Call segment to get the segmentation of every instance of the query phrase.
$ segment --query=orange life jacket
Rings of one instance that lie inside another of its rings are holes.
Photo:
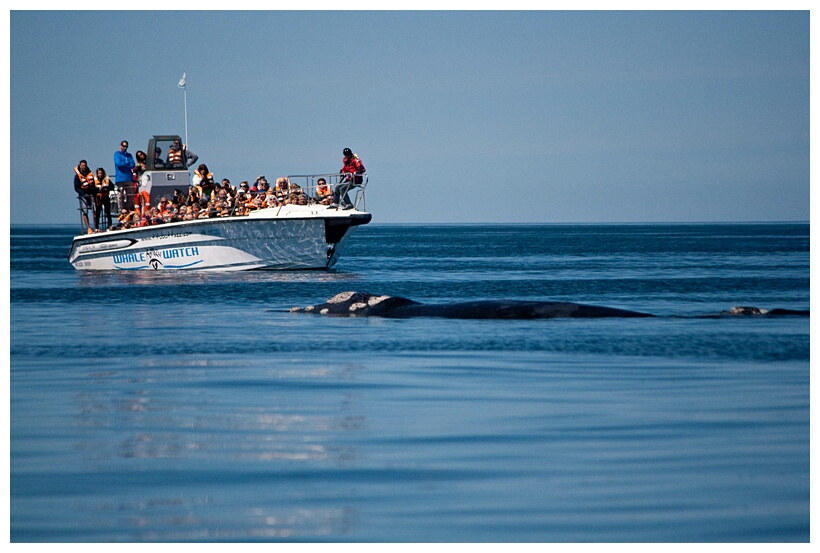
[[[110,191],[110,180],[108,176],[105,176],[102,181],[97,180],[95,176],[94,183],[97,189],[97,198],[101,199],[103,196],[107,196]]]
[[[84,175],[80,172],[78,167],[75,167],[74,170],[80,181],[81,190],[89,192],[93,190],[94,184],[93,175],[90,171],[87,175]],[[88,181],[88,176],[91,176],[91,182]]]
[[[182,148],[178,150],[170,149],[167,155],[167,164],[172,165],[177,165],[182,164],[183,157],[183,153]]]

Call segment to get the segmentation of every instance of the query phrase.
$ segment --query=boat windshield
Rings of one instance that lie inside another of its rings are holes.
[[[154,148],[153,167],[157,169],[187,169],[183,153],[181,141],[178,137],[161,138],[157,137],[153,142]]]

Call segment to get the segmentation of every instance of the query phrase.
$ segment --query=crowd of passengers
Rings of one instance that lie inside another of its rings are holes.
[[[99,232],[101,215],[105,217],[106,228],[116,230],[181,221],[214,217],[242,216],[263,208],[279,207],[290,204],[297,205],[310,205],[314,204],[329,205],[333,204],[333,191],[323,178],[318,179],[314,196],[309,196],[301,187],[284,177],[278,177],[272,187],[264,176],[258,176],[251,186],[244,180],[237,189],[226,177],[218,183],[205,165],[201,164],[194,172],[192,183],[187,193],[177,189],[171,198],[163,196],[155,206],[150,205],[149,193],[131,194],[123,204],[134,205],[133,209],[122,208],[114,225],[112,219],[110,197],[113,186],[104,169],[99,167],[95,172],[88,171],[84,178],[86,185],[79,188],[89,192],[81,195],[81,202],[86,196],[84,216],[88,232]],[[74,171],[78,176],[82,174],[86,164],[83,160]],[[87,216],[88,210],[93,212],[93,231]]]
[[[75,167],[74,187],[80,200],[80,212],[88,232],[100,232],[100,217],[104,215],[105,228],[110,230],[131,228],[196,219],[247,215],[255,210],[291,205],[308,205],[317,204],[337,206],[339,201],[339,190],[333,191],[324,178],[318,178],[315,195],[309,195],[300,187],[283,176],[278,178],[272,187],[264,176],[257,177],[252,186],[244,180],[237,189],[227,178],[217,182],[205,164],[200,164],[194,172],[188,192],[177,189],[171,198],[162,196],[157,205],[151,206],[149,192],[138,192],[138,181],[146,169],[146,154],[141,151],[136,152],[136,162],[127,151],[128,142],[124,140],[114,158],[117,173],[115,186],[103,168],[91,171],[84,159]],[[356,184],[361,184],[361,175],[365,170],[363,164],[348,148],[344,148],[342,173],[350,173]],[[193,164],[198,158],[176,140],[168,153],[168,163]],[[116,224],[112,224],[111,193],[118,189],[125,197]],[[349,196],[345,193],[342,203],[344,209],[351,207]],[[93,213],[93,231],[88,217],[89,211]]]
[[[250,187],[247,181],[243,181],[238,188],[232,185],[228,179],[222,179],[221,183],[215,181],[205,165],[201,165],[194,173],[194,178],[187,194],[177,189],[171,198],[163,196],[155,206],[149,205],[147,196],[138,198],[133,210],[121,209],[114,229],[136,227],[197,219],[246,215],[256,210],[287,205],[309,205],[316,204],[331,205],[333,198],[332,191],[323,178],[317,181],[316,196],[309,196],[301,187],[284,177],[278,178],[272,187],[264,176],[259,176]]]

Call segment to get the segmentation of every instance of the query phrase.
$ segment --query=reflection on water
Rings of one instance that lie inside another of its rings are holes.
[[[255,270],[228,273],[197,271],[77,271],[77,275],[72,275],[76,280],[76,286],[87,287],[132,286],[163,287],[171,285],[181,285],[196,286],[214,284],[264,284],[301,283],[318,284],[343,282],[357,279],[356,274],[337,270],[325,271],[283,271]]]
[[[195,501],[179,497],[163,499],[158,498],[130,504],[101,505],[92,524],[100,528],[110,527],[111,531],[128,531],[132,541],[166,542],[173,541],[239,541],[274,539],[319,539],[349,535],[351,527],[355,522],[356,510],[352,507],[332,508],[303,508],[279,509],[251,508],[238,513],[236,517],[226,517],[216,512],[208,517],[193,513],[217,509],[219,503],[210,498],[201,498]]]
[[[277,388],[287,389],[290,383],[298,380],[300,388],[307,382],[355,382],[356,366],[271,369],[255,373],[251,379],[235,375],[237,367],[228,362],[219,363],[203,359],[185,360],[172,365],[151,359],[145,368],[133,371],[95,371],[88,374],[85,388],[75,395],[76,405],[75,426],[86,430],[76,448],[99,460],[110,457],[133,458],[208,458],[271,461],[330,461],[346,466],[355,456],[351,448],[336,437],[362,429],[365,417],[355,412],[356,402],[355,392],[343,391],[327,396],[335,399],[337,406],[325,402],[319,409],[305,405],[302,413],[299,405],[283,397]],[[260,388],[270,401],[267,405],[248,404],[231,394],[224,394],[224,386],[238,390]],[[107,436],[93,430],[105,428],[130,429],[119,442],[111,442]],[[215,370],[225,371],[226,379],[215,382],[209,373]],[[184,394],[168,392],[182,383],[185,390]],[[226,435],[230,435],[230,447],[224,443]]]
[[[72,524],[94,530],[94,540],[178,541],[313,538],[346,536],[354,524],[356,509],[339,496],[337,506],[302,504],[308,495],[298,483],[312,471],[354,467],[358,456],[355,435],[367,424],[354,388],[361,365],[312,365],[301,369],[291,364],[269,365],[194,357],[165,359],[147,356],[133,369],[83,371],[79,376],[69,413],[55,413],[55,424],[64,415],[71,420],[64,432],[76,457],[65,478],[71,478],[75,503],[83,514]],[[64,486],[59,481],[39,484],[47,495]],[[130,488],[126,501],[111,501],[112,493],[120,494]],[[317,397],[315,389],[327,390]]]

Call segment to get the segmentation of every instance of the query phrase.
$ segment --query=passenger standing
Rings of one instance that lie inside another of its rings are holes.
[[[116,172],[115,177],[115,182],[118,189],[126,191],[125,205],[128,210],[132,209],[134,205],[134,194],[132,193],[134,181],[133,169],[135,168],[135,162],[132,155],[127,152],[128,146],[128,142],[123,139],[119,150],[114,155],[114,163]]]
[[[94,204],[93,199],[94,186],[88,182],[87,178],[91,171],[88,167],[86,160],[81,160],[78,165],[74,170],[74,187],[79,199],[81,216],[86,229],[89,234],[93,232],[90,225],[88,215],[88,211],[93,209]]]
[[[112,187],[108,176],[103,168],[98,168],[96,171],[95,184],[96,188],[95,201],[95,211],[94,216],[96,228],[98,232],[100,228],[99,222],[100,216],[104,210],[107,224],[106,229],[110,230],[112,226],[112,219],[110,199],[110,194]]]
[[[200,164],[194,172],[192,180],[192,184],[195,186],[200,185],[203,180],[208,179],[213,179],[213,175],[205,164]]]
[[[194,153],[188,150],[186,146],[181,143],[180,139],[175,139],[169,149],[167,156],[167,166],[182,167],[183,165],[183,160],[185,160],[185,168],[192,166],[198,159],[198,156]]]
[[[135,197],[134,206],[139,206],[142,212],[143,212],[150,207],[150,193],[147,191],[139,191],[139,183],[142,176],[146,170],[147,155],[139,149],[136,153],[136,160],[135,167],[133,171],[134,175],[134,193]]]
[[[133,172],[138,182],[142,175],[146,171],[146,167],[147,157],[144,151],[138,150],[135,155],[136,160],[135,165]]]

